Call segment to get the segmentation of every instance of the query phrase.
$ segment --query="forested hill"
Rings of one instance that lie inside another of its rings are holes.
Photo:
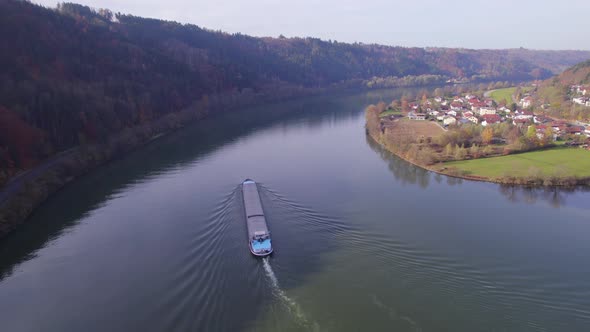
[[[552,83],[556,83],[560,84],[564,86],[577,85],[590,85],[590,59],[573,66],[562,73],[555,78],[551,80]]]
[[[258,95],[280,90],[323,87],[345,82],[349,85],[360,85],[363,80],[380,77],[431,74],[457,78],[463,77],[496,80],[519,80],[548,77],[566,67],[590,57],[590,51],[479,50],[393,47],[374,45],[340,43],[309,38],[261,38],[211,31],[192,25],[111,13],[107,10],[94,10],[77,4],[62,4],[53,10],[18,0],[0,0],[0,142],[0,172],[6,174],[32,166],[52,154],[84,142],[104,141],[114,133],[126,128],[148,123],[200,101],[205,106],[208,100],[222,96]]]
[[[590,60],[586,60],[571,67],[558,75],[544,81],[537,89],[535,106],[542,107],[546,113],[555,117],[574,120],[582,120],[586,121],[590,119],[590,107],[573,103],[573,99],[577,97],[587,97],[590,84]],[[582,94],[575,86],[582,86],[586,93]]]

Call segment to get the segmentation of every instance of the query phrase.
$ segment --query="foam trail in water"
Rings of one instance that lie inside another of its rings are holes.
[[[372,302],[378,307],[386,312],[391,319],[396,320],[402,320],[407,322],[415,332],[422,332],[422,329],[418,326],[414,320],[407,316],[401,315],[398,311],[393,308],[386,305],[379,300],[376,295],[371,295]]]
[[[269,279],[270,279],[274,294],[280,299],[287,308],[291,314],[293,314],[296,319],[298,323],[306,327],[310,330],[319,331],[319,327],[317,323],[310,324],[308,320],[298,304],[294,300],[287,296],[284,290],[281,289],[279,285],[278,280],[269,262],[268,256],[262,259],[264,269]]]

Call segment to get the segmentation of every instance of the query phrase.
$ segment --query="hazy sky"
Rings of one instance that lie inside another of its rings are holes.
[[[256,36],[309,36],[348,42],[376,43],[389,45],[482,48],[512,48],[521,47],[539,49],[581,49],[590,50],[590,0],[584,0],[446,0],[356,0],[294,0],[290,1],[268,0],[67,0],[99,8],[108,8],[116,12],[129,13],[139,16],[159,18],[193,24],[211,29],[243,33]],[[43,5],[55,7],[57,0],[32,0]]]

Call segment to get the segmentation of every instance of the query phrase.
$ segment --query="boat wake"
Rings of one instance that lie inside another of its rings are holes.
[[[371,297],[373,304],[383,311],[388,315],[390,319],[394,320],[398,320],[405,321],[410,326],[412,330],[418,332],[422,332],[422,329],[418,326],[416,322],[409,317],[401,314],[395,309],[386,305],[382,302],[381,302],[377,296],[373,294]]]
[[[271,283],[273,293],[281,302],[293,316],[296,320],[296,322],[306,328],[306,330],[315,331],[319,331],[319,325],[315,322],[310,322],[301,308],[298,303],[287,295],[285,291],[281,289],[277,278],[270,264],[268,256],[262,259],[265,272]]]

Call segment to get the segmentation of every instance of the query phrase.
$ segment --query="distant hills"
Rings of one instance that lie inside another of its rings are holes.
[[[547,113],[555,117],[566,119],[587,121],[590,120],[590,107],[578,104],[573,102],[574,98],[579,97],[586,98],[590,97],[590,60],[586,60],[571,67],[559,74],[542,82],[536,92],[537,106],[543,106]],[[579,91],[585,91],[584,94]]]
[[[349,44],[310,38],[260,38],[208,30],[197,26],[119,14],[68,3],[49,9],[25,1],[0,0],[0,122],[4,127],[0,132],[0,172],[9,173],[13,170],[28,168],[59,151],[88,142],[100,142],[125,129],[145,124],[199,102],[203,108],[216,102],[223,107],[238,104],[248,96],[272,95],[276,92],[307,90],[341,85],[360,87],[373,77],[420,75],[439,75],[451,78],[466,78],[486,80],[526,80],[547,78],[576,63],[590,58],[589,51],[537,51],[522,49],[500,50],[479,50],[436,48],[410,48],[360,44]]]

